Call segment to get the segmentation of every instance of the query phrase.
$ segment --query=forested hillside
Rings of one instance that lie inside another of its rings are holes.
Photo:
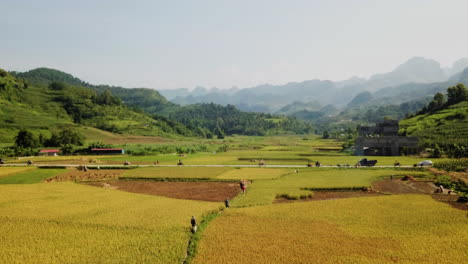
[[[433,100],[415,115],[400,121],[400,133],[404,135],[418,136],[423,147],[434,148],[434,155],[439,156],[444,153],[451,157],[468,157],[468,89],[462,84],[458,84],[457,86],[449,87],[446,94],[442,93],[438,93],[434,96]]]
[[[134,113],[145,116],[153,121],[146,121],[145,128],[155,126],[152,122],[156,121],[159,127],[165,132],[186,135],[198,135],[203,137],[220,136],[227,134],[259,135],[281,133],[308,133],[312,131],[311,126],[297,120],[293,117],[278,117],[267,114],[249,113],[241,111],[231,105],[225,106],[210,104],[191,105],[182,107],[166,100],[158,91],[146,88],[135,88],[131,89],[120,87],[101,85],[93,85],[85,82],[66,73],[52,69],[40,68],[23,73],[12,73],[37,86],[64,92],[57,96],[74,122],[120,133],[144,133],[125,120],[131,120]],[[132,110],[132,114],[126,116],[114,111],[118,109]],[[112,111],[99,105],[103,102],[113,105]],[[102,112],[110,114],[109,121],[96,113]],[[93,100],[99,104],[95,107],[90,107]],[[52,87],[65,85],[67,87],[63,89]]]
[[[133,111],[109,91],[98,92],[86,87],[72,85],[62,82],[51,82],[43,78],[20,79],[13,76],[4,70],[0,70],[0,137],[3,143],[13,142],[18,130],[28,129],[37,135],[41,134],[46,138],[54,132],[64,127],[93,127],[116,133],[138,135],[167,136],[178,135],[192,135],[191,131],[184,126],[176,122],[168,122],[163,118],[154,118],[147,114]],[[66,81],[71,81],[75,83],[83,83],[73,78],[63,78],[60,74],[53,77]],[[41,71],[45,74],[49,71]]]
[[[225,134],[264,135],[269,134],[290,132],[297,133],[308,133],[312,132],[312,127],[304,122],[291,118],[278,118],[270,114],[252,113],[243,112],[231,105],[226,106],[222,106],[214,104],[195,104],[181,107],[171,113],[169,117],[186,125],[190,128],[197,131],[201,134],[209,135],[212,134],[221,137]]]

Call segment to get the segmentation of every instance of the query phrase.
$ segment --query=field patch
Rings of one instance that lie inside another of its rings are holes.
[[[127,170],[121,169],[114,169],[116,170],[108,169],[104,169],[100,170],[94,169],[88,169],[86,172],[81,170],[77,170],[76,168],[72,168],[63,173],[53,177],[46,180],[47,182],[58,181],[91,181],[106,180],[117,179]]]
[[[28,167],[0,167],[0,178],[2,178],[18,173],[30,170],[34,170],[36,168]]]
[[[350,188],[359,189],[363,187],[370,187],[372,182],[378,179],[386,177],[410,175],[415,176],[420,176],[426,173],[417,170],[383,169],[356,169],[352,168],[348,169],[326,168],[305,168],[303,169],[297,169],[298,173],[292,173],[275,180],[261,180],[255,181],[247,188],[247,193],[234,198],[233,205],[239,207],[266,204],[270,204],[274,201],[276,197],[288,197],[288,199],[300,199],[312,197],[313,193],[310,189]]]
[[[39,183],[50,178],[54,176],[65,172],[65,169],[45,169],[29,168],[27,169],[15,174],[0,178],[0,184],[28,184]]]
[[[240,169],[235,169],[225,172],[216,178],[223,179],[235,179],[242,180],[240,179],[251,180],[274,179],[276,179],[283,175],[294,172],[292,169],[285,169],[263,168],[238,168]]]
[[[163,197],[137,194],[104,189],[66,182],[28,185],[0,185],[0,228],[2,247],[0,254],[0,263],[162,263],[181,263],[184,258],[190,233],[190,219],[192,215],[201,220],[203,213],[218,209],[219,203],[171,199]]]
[[[157,167],[141,168],[127,171],[123,173],[122,177],[135,178],[201,178],[208,179],[215,178],[220,175],[228,171],[232,170],[232,168],[226,167],[185,167],[182,166],[178,167]]]
[[[115,189],[129,192],[163,196],[172,198],[194,200],[218,202],[222,202],[226,199],[230,199],[237,195],[240,191],[238,183],[218,182],[170,182],[148,181],[135,181],[116,181],[93,183],[89,183],[92,185],[107,188]]]
[[[223,263],[385,263],[464,263],[468,257],[466,250],[468,239],[466,216],[466,212],[454,209],[425,195],[392,195],[298,203],[278,204],[257,207],[228,209],[220,216],[211,222],[203,234],[194,263],[198,264]]]

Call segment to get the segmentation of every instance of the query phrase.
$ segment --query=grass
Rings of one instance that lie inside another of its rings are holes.
[[[44,169],[26,168],[29,170],[24,170],[16,174],[10,175],[6,177],[0,178],[0,184],[29,184],[38,183],[48,178],[53,177],[59,174],[66,172],[66,169]]]
[[[414,170],[388,169],[356,169],[352,168],[348,169],[326,168],[308,168],[306,169],[299,169],[297,174],[292,172],[276,180],[257,180],[247,187],[247,193],[239,196],[233,199],[232,203],[234,207],[241,207],[257,205],[271,204],[277,196],[286,197],[290,199],[298,199],[312,196],[313,192],[307,189],[340,188],[357,188],[370,186],[371,182],[379,178],[385,177],[403,175],[417,176],[426,174],[420,171]]]
[[[218,203],[181,200],[123,192],[69,183],[50,183],[46,184],[16,185],[0,185],[0,228],[2,247],[0,254],[0,263],[165,263],[180,263],[184,258],[190,233],[190,219],[192,215],[200,219],[204,213],[218,209]]]
[[[422,195],[397,195],[297,203],[270,205],[266,206],[226,210],[224,214],[215,219],[203,233],[204,237],[199,244],[198,253],[193,262],[206,264],[215,263],[269,263],[394,263],[464,263],[468,257],[466,246],[468,240],[466,212],[452,208],[445,204],[434,201],[431,197]]]
[[[27,167],[0,167],[0,180],[3,178],[22,172],[30,170],[32,170],[35,168]]]

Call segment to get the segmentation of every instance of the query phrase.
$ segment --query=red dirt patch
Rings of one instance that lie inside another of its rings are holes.
[[[122,169],[120,170],[95,170],[81,171],[74,168],[67,172],[56,176],[52,178],[47,179],[46,182],[59,181],[88,181],[103,180],[107,180],[118,179],[121,174],[126,171]]]
[[[197,200],[218,202],[222,202],[226,199],[231,199],[239,193],[239,187],[238,183],[214,182],[168,182],[146,181],[110,181],[106,182],[100,182],[90,183],[90,185],[101,187],[112,188],[128,192],[148,194],[180,199]]]

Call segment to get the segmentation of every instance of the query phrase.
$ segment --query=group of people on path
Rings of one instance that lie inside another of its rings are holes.
[[[192,216],[190,221],[191,225],[191,229],[192,233],[195,233],[197,230],[197,222],[195,216]],[[246,193],[246,187],[247,189],[245,181],[241,180],[240,182],[239,180],[239,186],[242,192],[242,193]],[[230,201],[231,200],[227,199],[223,202],[225,203],[225,207],[228,208],[230,207]]]

